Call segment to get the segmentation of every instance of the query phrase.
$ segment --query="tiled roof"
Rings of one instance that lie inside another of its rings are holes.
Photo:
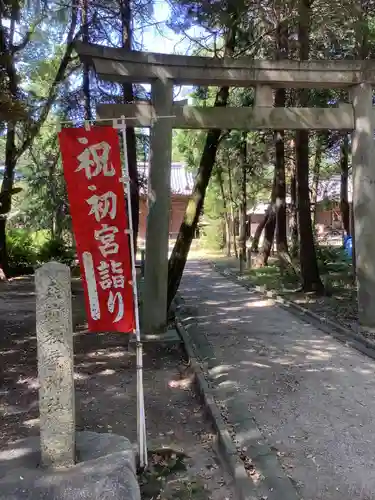
[[[318,185],[318,189],[317,202],[322,202],[323,200],[340,201],[340,194],[341,182],[340,175],[334,175],[328,179],[321,180]],[[248,210],[248,214],[264,214],[268,207],[270,201],[262,202]],[[349,175],[348,184],[348,200],[350,204],[352,201],[352,196],[353,192],[352,179]],[[286,196],[286,201],[287,205],[291,201],[290,196]]]
[[[340,194],[341,182],[340,175],[335,175],[330,178],[326,180],[319,181],[318,192],[318,201],[323,201],[321,200],[328,199],[338,201],[340,198]],[[353,188],[351,175],[348,180],[348,201],[351,202],[352,200]]]
[[[194,183],[194,179],[192,173],[188,171],[184,164],[180,163],[172,163],[171,168],[171,191],[173,194],[190,195],[192,191]],[[139,176],[140,184],[140,188],[141,192],[145,192],[147,188],[148,171],[149,165],[144,163],[139,163],[137,168]]]

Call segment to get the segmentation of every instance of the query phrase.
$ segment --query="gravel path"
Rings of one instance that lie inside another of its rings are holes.
[[[184,354],[178,346],[146,344],[144,348],[144,381],[147,430],[149,445],[152,449],[167,446],[183,451],[189,457],[186,461],[187,470],[168,481],[169,494],[161,495],[161,499],[178,498],[185,500],[221,500],[234,498],[231,489],[224,480],[222,471],[215,452],[214,436],[200,404],[197,400],[191,386],[192,378],[185,364]],[[112,432],[136,441],[136,381],[135,354],[132,349],[128,349],[128,337],[124,335],[99,334],[89,334],[84,330],[85,320],[82,289],[77,279],[73,286],[73,314],[76,333],[74,337],[76,405],[76,421],[78,429],[100,432]],[[35,301],[33,276],[0,285],[0,450],[9,443],[23,437],[39,434],[38,393],[35,324]],[[152,491],[144,495],[145,499],[156,498],[159,485],[149,485]]]
[[[375,361],[341,344],[322,332],[277,306],[274,302],[231,282],[212,270],[207,263],[190,261],[181,284],[181,292],[187,304],[197,316],[197,322],[212,351],[210,376],[215,385],[218,397],[228,410],[227,418],[235,428],[240,444],[246,446],[252,443],[249,433],[253,416],[264,436],[304,500],[367,500],[375,498],[375,382]],[[248,409],[235,415],[235,402]]]

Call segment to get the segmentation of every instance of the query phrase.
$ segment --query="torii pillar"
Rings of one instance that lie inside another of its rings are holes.
[[[151,96],[156,115],[155,120],[150,129],[150,166],[148,184],[148,209],[146,241],[145,275],[142,314],[142,332],[147,333],[156,333],[166,326],[167,320],[168,253],[170,213],[170,180],[171,172],[172,128],[171,118],[166,118],[172,114],[173,94],[173,84],[171,80],[165,79],[152,82]]]
[[[358,300],[359,322],[361,326],[375,330],[375,177],[374,132],[372,96],[372,86],[368,83],[362,83],[353,87],[351,95],[354,112],[354,129],[352,141],[353,194],[354,226],[356,265],[356,270],[358,289]]]

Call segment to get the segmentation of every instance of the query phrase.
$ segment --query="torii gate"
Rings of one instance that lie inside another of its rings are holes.
[[[75,47],[82,61],[90,64],[100,78],[109,81],[151,84],[152,104],[101,105],[97,107],[98,118],[109,118],[132,117],[132,126],[151,127],[151,152],[148,190],[150,203],[147,227],[143,327],[146,332],[153,332],[166,324],[169,212],[170,206],[170,178],[172,135],[172,128],[203,129],[235,129],[250,130],[261,129],[284,130],[290,129],[327,130],[334,129],[352,131],[353,197],[359,315],[360,323],[367,328],[375,328],[375,176],[373,131],[374,127],[374,112],[372,104],[372,87],[375,83],[375,61],[266,61],[247,58],[233,59],[216,59],[204,57],[158,54],[124,50],[77,42]],[[187,84],[219,86],[256,87],[255,107],[251,108],[204,108],[173,105],[173,84]],[[330,108],[273,108],[272,89],[277,88],[346,88],[350,90],[351,102]]]

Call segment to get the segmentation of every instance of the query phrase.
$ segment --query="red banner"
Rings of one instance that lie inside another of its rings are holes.
[[[128,222],[123,184],[121,180],[121,163],[119,141],[117,131],[110,127],[92,127],[89,131],[82,128],[65,128],[59,134],[59,140],[77,249],[84,285],[89,330],[93,332],[103,331],[134,332],[135,325],[130,251],[129,249]]]

